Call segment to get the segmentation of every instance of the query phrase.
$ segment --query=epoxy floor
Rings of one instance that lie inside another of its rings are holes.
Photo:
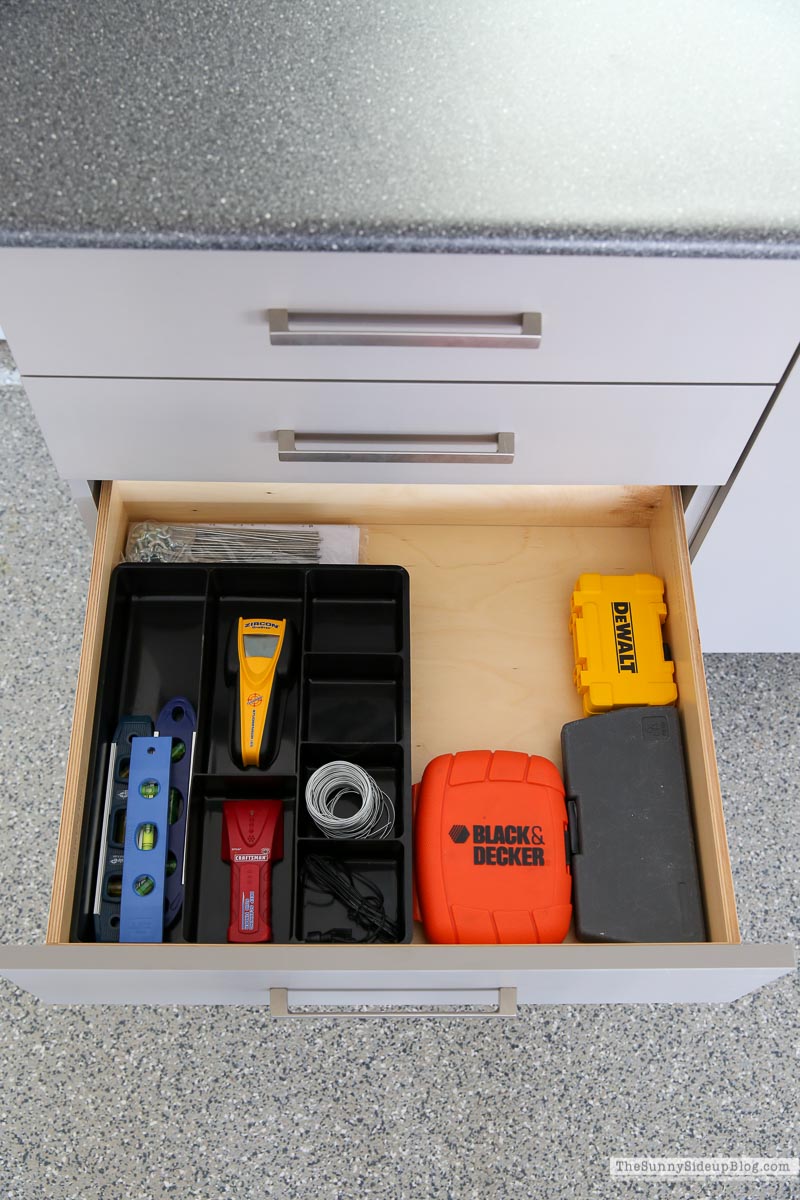
[[[463,1198],[661,1196],[663,1185],[609,1179],[609,1155],[741,1154],[786,1156],[799,1153],[798,982],[794,975],[727,1006],[530,1008],[511,1022],[331,1020],[273,1023],[257,1008],[49,1008],[0,980],[0,1195],[6,1200],[118,1200],[123,1197],[351,1198]],[[90,557],[90,543],[64,484],[57,479],[6,349],[0,346],[0,575],[3,597],[0,620],[0,942],[33,943],[44,937]],[[706,660],[743,939],[798,942],[800,815],[800,656],[712,656]],[[798,1184],[766,1182],[754,1188],[698,1180],[671,1186],[681,1196],[796,1196]]]

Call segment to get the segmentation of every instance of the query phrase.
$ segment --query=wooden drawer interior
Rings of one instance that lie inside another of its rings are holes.
[[[675,663],[709,939],[721,943],[739,943],[738,928],[680,499],[676,488],[605,487],[334,485],[116,482],[103,485],[47,938],[48,944],[68,943],[76,885],[84,801],[109,576],[121,556],[129,523],[134,520],[265,521],[351,523],[361,525],[363,562],[402,565],[409,570],[411,600],[413,774],[416,781],[429,759],[440,753],[473,748],[510,749],[542,754],[560,764],[561,725],[582,715],[572,678],[572,645],[568,627],[569,595],[581,571],[618,572],[653,571],[665,579],[669,614],[666,632]],[[482,637],[465,636],[480,627]]]

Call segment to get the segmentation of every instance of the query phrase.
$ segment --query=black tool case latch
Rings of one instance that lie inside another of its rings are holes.
[[[576,798],[566,798],[567,819],[568,823],[565,832],[565,843],[567,862],[571,862],[572,858],[581,853],[578,802]]]

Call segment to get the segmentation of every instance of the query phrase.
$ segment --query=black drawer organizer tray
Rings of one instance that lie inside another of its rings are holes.
[[[365,936],[336,902],[325,906],[302,884],[302,864],[309,854],[330,855],[371,880],[382,892],[387,917],[398,924],[401,942],[412,936],[409,590],[406,569],[392,566],[288,566],[123,564],[112,573],[103,641],[80,854],[79,879],[71,931],[72,941],[94,941],[93,905],[110,743],[121,715],[149,714],[153,719],[171,696],[183,695],[196,702],[198,725],[187,824],[185,894],[182,914],[164,936],[166,942],[225,943],[229,916],[229,867],[222,859],[222,802],[226,799],[281,799],[284,811],[284,856],[272,871],[272,921],[274,942],[299,942],[315,931],[350,926],[356,941]],[[299,648],[285,698],[277,755],[266,770],[237,768],[231,757],[229,739],[233,690],[224,677],[225,644],[231,624],[240,616],[286,618],[294,624]],[[316,830],[305,808],[305,782],[315,768],[337,758],[361,764],[391,797],[397,810],[392,835],[382,840],[332,841]]]

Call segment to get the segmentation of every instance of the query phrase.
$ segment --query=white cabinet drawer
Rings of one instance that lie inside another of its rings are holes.
[[[800,444],[800,362],[796,362],[789,376],[699,548],[694,564],[697,598],[706,649],[710,652],[767,653],[800,653],[800,639],[795,602],[800,586],[800,570],[797,553],[787,543],[787,529],[796,528],[800,510],[797,494],[797,455]],[[735,598],[728,594],[729,581],[736,580]]]
[[[334,994],[359,998],[423,992],[457,1001],[514,987],[521,1003],[727,1000],[793,969],[791,947],[740,945],[680,502],[675,488],[422,487],[300,484],[105,483],[102,492],[46,946],[0,949],[0,972],[50,1002],[267,1003],[271,988],[307,999]],[[74,910],[81,862],[88,770],[108,586],[131,519],[358,521],[365,527],[368,562],[404,564],[411,580],[413,777],[435,753],[479,745],[534,751],[558,761],[561,724],[581,714],[571,677],[571,645],[566,616],[574,578],[591,563],[597,570],[653,570],[665,577],[669,610],[667,633],[676,667],[709,943],[688,945],[431,946],[418,929],[412,944],[399,946],[171,945],[78,944],[74,940]],[[479,641],[459,634],[480,615],[485,634]],[[485,703],[471,703],[478,688]]]
[[[769,387],[727,386],[357,382],[26,378],[24,383],[59,473],[66,478],[114,478],[393,482],[668,483],[720,484],[726,481],[770,395]],[[307,461],[279,461],[278,430],[293,431],[312,457]],[[495,463],[499,433],[514,433],[514,461]],[[358,461],[370,452],[411,453],[412,462]],[[459,461],[465,450],[485,455],[480,464]],[[347,434],[376,435],[366,445],[352,442]],[[331,453],[350,456],[347,461],[327,462]],[[404,435],[400,444],[381,436]],[[315,434],[329,435],[324,442],[307,436]],[[460,442],[481,435],[481,442]]]
[[[614,382],[773,383],[780,378],[797,344],[797,296],[800,291],[800,262],[595,257],[234,252],[17,248],[0,250],[0,319],[23,374],[207,378],[379,379]],[[380,314],[390,318],[388,329],[435,337],[443,332],[476,333],[470,319],[497,318],[510,330],[509,344],[496,348],[353,344]],[[269,309],[318,315],[314,328],[343,341],[342,345],[272,345],[267,315]],[[541,313],[542,335],[539,349],[525,348],[518,329],[522,313]]]

